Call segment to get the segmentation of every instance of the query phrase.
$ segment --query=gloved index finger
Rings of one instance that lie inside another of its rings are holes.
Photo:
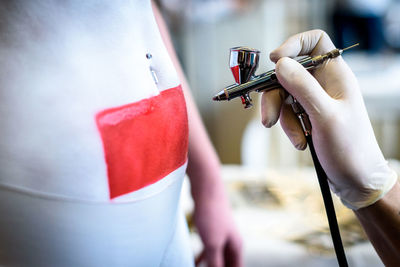
[[[297,62],[289,58],[286,57],[281,59],[277,62],[276,69],[277,78],[282,86],[294,97],[299,101],[311,119],[314,114],[318,115],[324,114],[332,108],[332,99],[328,93],[324,90],[316,79],[304,68]]]
[[[287,40],[279,47],[270,53],[270,60],[276,63],[280,58],[284,57],[288,57],[293,58],[298,56],[309,55],[313,56],[322,54],[330,51],[336,48],[329,37],[324,31],[320,30],[313,30],[297,34],[291,37]]]

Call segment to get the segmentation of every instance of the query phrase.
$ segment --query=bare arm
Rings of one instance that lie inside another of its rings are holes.
[[[191,191],[195,204],[195,222],[198,229],[204,245],[204,250],[203,255],[209,266],[242,266],[241,251],[241,239],[234,225],[220,172],[220,162],[216,152],[208,136],[195,103],[191,94],[190,89],[171,42],[166,26],[159,13],[158,9],[154,6],[157,21],[165,44],[172,59],[181,81],[186,101],[188,114],[189,128],[189,143],[188,166],[187,171],[191,184]]]
[[[371,206],[357,210],[355,213],[363,226],[368,236],[379,255],[386,266],[398,266],[400,262],[400,185],[398,182],[384,197]]]

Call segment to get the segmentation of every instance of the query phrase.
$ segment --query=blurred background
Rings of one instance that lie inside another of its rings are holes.
[[[398,171],[400,151],[400,32],[400,0],[394,0],[158,0],[161,10],[168,23],[175,46],[211,139],[224,165],[223,172],[239,226],[245,234],[246,266],[291,266],[300,259],[304,266],[321,266],[320,259],[325,259],[324,266],[336,266],[329,239],[318,187],[311,163],[310,153],[295,151],[279,125],[270,129],[263,128],[259,112],[259,96],[252,93],[254,108],[245,111],[238,98],[229,102],[212,102],[212,96],[226,86],[234,82],[228,63],[230,47],[247,46],[259,49],[261,53],[258,74],[275,67],[269,60],[269,53],[293,34],[313,29],[323,29],[330,35],[337,47],[341,48],[359,42],[360,46],[343,56],[357,76],[378,141],[385,156]],[[351,266],[383,266],[370,246],[351,213],[335,199],[342,231],[348,225],[350,230],[344,239],[350,236],[350,240],[345,241],[347,247],[353,253],[350,258]],[[302,221],[300,214],[291,213],[300,201],[302,215],[315,216],[316,225],[310,226],[310,221]],[[282,187],[286,178],[293,192]],[[287,253],[293,256],[293,262],[288,262]]]
[[[269,60],[269,53],[290,36],[296,33],[316,28],[325,30],[332,38],[337,47],[343,47],[360,42],[360,48],[345,54],[345,59],[358,77],[365,96],[365,100],[381,146],[386,157],[400,158],[400,146],[397,131],[400,106],[396,104],[400,94],[400,79],[396,79],[400,66],[399,56],[400,42],[400,1],[388,0],[165,0],[160,3],[164,14],[169,24],[176,48],[211,138],[223,163],[228,164],[251,164],[250,154],[257,155],[257,163],[276,167],[283,164],[308,164],[308,160],[304,161],[301,156],[309,153],[295,153],[279,132],[279,129],[263,130],[250,138],[246,138],[247,131],[257,131],[257,126],[251,124],[253,120],[259,121],[259,104],[256,94],[253,94],[255,106],[252,110],[244,110],[238,98],[228,103],[218,103],[211,101],[212,96],[226,86],[234,82],[228,63],[230,47],[242,45],[252,47],[261,50],[259,73],[275,67]]]

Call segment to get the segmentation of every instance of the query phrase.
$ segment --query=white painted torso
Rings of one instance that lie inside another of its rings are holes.
[[[143,266],[193,266],[193,261],[186,227],[178,206],[181,187],[186,167],[185,162],[161,179],[138,190],[126,193],[114,199],[110,199],[107,164],[102,136],[96,123],[96,117],[101,111],[128,106],[161,96],[180,83],[160,36],[149,0],[84,1],[16,0],[0,2],[0,122],[0,266]],[[160,116],[165,126],[177,118]],[[157,75],[158,84],[154,83],[149,64]],[[186,124],[186,113],[181,111],[181,123]],[[186,161],[186,151],[182,150],[181,157]],[[147,52],[152,54],[151,63],[146,57]],[[136,156],[148,160],[145,154]],[[158,128],[149,121],[149,127]],[[179,105],[185,106],[181,98]]]
[[[106,167],[102,144],[94,117],[100,110],[124,105],[157,95],[163,90],[176,86],[180,83],[160,36],[152,11],[150,1],[139,0],[131,1],[108,1],[108,7],[93,0],[84,2],[78,1],[67,8],[53,5],[48,1],[41,6],[34,3],[26,8],[28,14],[17,15],[1,38],[6,40],[0,44],[0,184],[56,196],[92,201],[109,201]],[[159,82],[155,84],[149,69],[149,63],[155,71]],[[147,52],[153,55],[151,61],[146,58]]]

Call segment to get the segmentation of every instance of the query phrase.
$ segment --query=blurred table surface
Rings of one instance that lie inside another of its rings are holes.
[[[335,256],[317,179],[313,168],[266,170],[247,169],[239,165],[223,165],[222,170],[223,177],[233,210],[235,220],[244,240],[244,252],[245,266],[253,267],[264,266],[303,266],[307,267],[326,266],[337,266],[337,261]],[[384,266],[366,237],[360,225],[352,212],[341,204],[340,200],[333,195],[336,212],[349,266],[354,267],[376,267]],[[182,203],[185,211],[190,212],[193,206],[190,197],[188,184],[185,184],[183,192]],[[193,230],[191,234],[193,249],[196,254],[200,253],[202,247],[198,234]],[[400,164],[394,162],[398,171]]]

